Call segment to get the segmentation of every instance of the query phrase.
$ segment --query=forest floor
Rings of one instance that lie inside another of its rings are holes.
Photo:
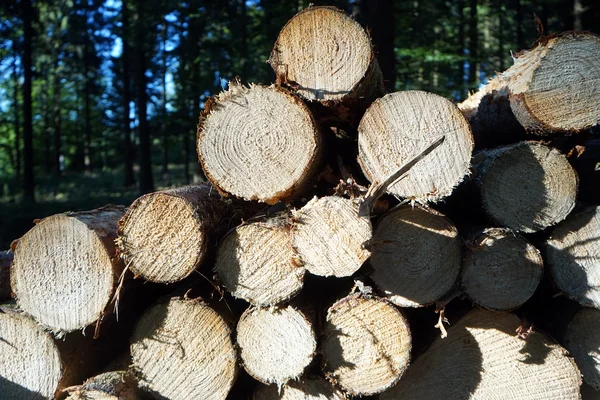
[[[80,173],[68,172],[59,177],[52,175],[36,175],[36,204],[25,204],[21,199],[19,182],[9,181],[0,184],[0,251],[8,249],[12,241],[20,237],[34,225],[33,220],[46,217],[60,212],[89,210],[109,204],[124,205],[129,206],[139,195],[139,189],[135,186],[128,188],[123,186],[124,177],[122,169]],[[156,190],[185,185],[183,170],[183,165],[169,165],[169,175],[163,176],[161,167],[157,166],[153,168]]]

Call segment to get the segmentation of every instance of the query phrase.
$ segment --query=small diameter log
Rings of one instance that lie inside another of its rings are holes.
[[[324,367],[326,377],[352,395],[374,395],[387,389],[398,381],[408,366],[411,347],[411,337],[408,324],[400,311],[385,300],[354,294],[338,301],[328,310],[322,347]]]
[[[494,150],[487,153],[487,158],[479,165],[478,178],[483,206],[487,213],[500,224],[519,232],[530,233],[542,230],[563,220],[574,209],[577,192],[578,179],[576,173],[567,160],[558,150],[535,142],[522,142]]]
[[[11,297],[10,276],[10,268],[13,258],[13,253],[9,251],[0,251],[0,301],[8,299]]]
[[[193,272],[203,260],[219,223],[229,208],[227,204],[209,183],[205,183],[147,194],[137,199],[119,222],[119,249],[126,263],[135,276],[154,282],[169,283],[181,280]]]
[[[600,55],[600,36],[586,32],[566,32],[561,34],[544,37],[529,51],[520,53],[515,60],[514,65],[491,81],[488,85],[459,105],[461,109],[469,119],[477,134],[493,136],[516,120],[529,132],[540,134],[552,132],[568,132],[586,129],[596,124],[600,118],[600,69],[595,64]]]
[[[248,309],[239,320],[237,327],[237,344],[240,350],[240,356],[245,370],[254,378],[266,384],[275,384],[280,387],[290,380],[298,379],[312,360],[316,351],[316,340],[312,325],[300,311],[290,306],[285,308],[267,309]]]
[[[226,398],[237,376],[236,352],[230,336],[230,329],[220,315],[206,304],[198,300],[173,298],[169,301],[158,303],[145,312],[138,322],[131,340],[131,355],[139,381],[139,386],[150,391],[159,396],[170,399],[198,399],[217,400]]]
[[[370,253],[363,245],[372,238],[372,228],[369,217],[359,217],[359,205],[358,201],[335,196],[319,198],[314,198],[294,214],[294,222],[292,226],[292,244],[303,262],[304,267],[312,274],[322,276],[347,277],[357,271],[368,258]]]
[[[314,100],[326,103],[346,100],[368,104],[384,92],[382,74],[375,58],[370,38],[362,27],[344,12],[333,7],[309,7],[295,15],[281,30],[275,44],[269,61],[277,76],[278,82],[285,83],[294,88],[298,94],[307,100]]]
[[[375,231],[371,246],[372,254],[370,261],[372,267],[371,278],[376,286],[390,300],[400,307],[419,307],[431,304],[438,300],[451,290],[455,283],[459,274],[461,261],[461,242],[456,227],[443,215],[431,209],[415,206],[405,205],[391,212],[382,218]]]
[[[111,371],[93,377],[89,379],[83,384],[79,386],[75,386],[65,389],[69,394],[66,400],[137,400],[140,398],[137,387],[137,383],[131,371]]]
[[[367,110],[360,122],[358,139],[359,149],[358,161],[367,178],[374,183],[382,182],[437,139],[445,135],[444,142],[424,159],[418,162],[410,171],[405,178],[390,186],[387,191],[395,195],[420,201],[437,201],[449,195],[468,173],[473,147],[473,140],[469,124],[456,106],[448,100],[435,94],[419,91],[406,91],[389,94],[375,101]]]
[[[15,311],[0,310],[0,397],[7,399],[21,400],[28,399],[52,399],[64,381],[63,370],[64,366],[59,350],[50,333],[45,331],[34,320]]]
[[[552,275],[557,286],[572,299],[584,306],[600,308],[600,207],[594,206],[569,216],[566,220],[553,229],[552,233],[546,244],[547,261]]]
[[[247,87],[231,81],[228,90],[207,103],[198,127],[197,146],[199,160],[206,176],[222,194],[274,204],[281,200],[291,200],[305,189],[318,169],[321,149],[321,139],[316,123],[306,105],[297,97],[281,88],[273,86],[269,87],[254,85]]]
[[[485,230],[471,239],[467,245],[468,249],[464,255],[461,276],[461,284],[464,292],[475,304],[490,310],[503,311],[516,309],[528,300],[534,293],[543,275],[543,262],[540,252],[521,236],[507,229],[499,228],[491,228]]]
[[[595,390],[600,391],[600,341],[598,335],[600,328],[600,310],[589,308],[583,308],[578,310],[573,319],[568,325],[564,340],[564,344],[566,348],[574,358],[583,376],[584,382],[593,387]]]
[[[21,309],[32,316],[39,323],[56,333],[64,333],[82,329],[95,322],[109,311],[108,306],[116,287],[119,276],[123,269],[123,263],[117,255],[114,243],[118,221],[124,214],[126,208],[118,206],[107,206],[93,211],[59,214],[43,219],[20,239],[15,251],[11,274],[12,288]]]
[[[298,264],[296,255],[292,248],[289,230],[289,226],[273,219],[265,222],[255,222],[240,226],[226,236],[218,248],[215,265],[215,270],[220,281],[234,297],[243,299],[256,306],[270,306],[289,299],[297,294],[303,286],[305,269]]]
[[[346,396],[323,378],[318,377],[313,379],[303,379],[299,381],[290,381],[280,389],[277,385],[262,386],[255,392],[253,400],[347,400]]]
[[[554,399],[573,400],[579,399],[579,387],[581,383],[579,372],[575,364],[564,349],[556,344],[543,333],[530,332],[524,340],[516,335],[521,323],[518,317],[508,313],[498,313],[481,310],[474,310],[448,329],[448,338],[438,338],[429,349],[413,362],[405,375],[395,387],[379,396],[381,400],[412,399],[416,400],[475,399],[523,399],[550,400]]]

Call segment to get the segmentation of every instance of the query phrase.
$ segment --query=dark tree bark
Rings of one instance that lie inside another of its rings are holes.
[[[521,0],[515,0],[515,6],[516,18],[515,22],[516,36],[518,51],[526,48],[523,32],[523,12],[522,7]]]
[[[470,0],[469,36],[469,85],[471,90],[476,90],[479,84],[478,63],[478,29],[477,6],[477,0]]]
[[[19,177],[21,176],[21,161],[20,138],[20,126],[19,103],[19,83],[19,76],[17,62],[17,58],[18,52],[16,46],[16,41],[13,41],[14,58],[13,65],[13,74],[14,94],[13,105],[14,119],[15,141],[15,168],[16,176]]]
[[[247,82],[248,78],[249,71],[248,56],[247,31],[247,8],[245,0],[241,0],[240,22],[241,26],[240,44],[241,66],[241,77],[243,82]]]
[[[35,198],[34,190],[33,147],[32,108],[32,38],[33,34],[32,23],[32,7],[31,0],[22,0],[22,7],[24,38],[24,43],[23,56],[22,60],[24,73],[23,94],[24,132],[24,174],[23,178],[24,200],[34,202]]]
[[[151,157],[150,132],[147,117],[147,80],[145,75],[146,69],[147,55],[145,51],[146,46],[143,26],[143,22],[145,17],[143,10],[144,5],[142,1],[136,1],[137,22],[135,39],[136,43],[135,49],[136,63],[136,74],[137,95],[138,121],[140,164],[140,182],[139,189],[142,194],[148,193],[154,191]]]
[[[162,38],[163,45],[162,54],[163,79],[162,117],[161,127],[162,131],[162,145],[163,149],[162,172],[165,180],[168,180],[168,144],[167,119],[167,55],[166,51],[167,33],[167,24],[166,15],[168,9],[163,17]]]
[[[91,88],[92,84],[90,74],[90,64],[89,59],[91,55],[89,47],[89,43],[86,42],[84,49],[84,67],[85,77],[84,100],[85,133],[84,156],[84,160],[85,170],[88,171],[92,169],[91,154],[91,142],[93,126],[91,122],[91,108],[90,104],[91,92]]]
[[[457,67],[457,81],[460,92],[460,98],[464,99],[466,95],[465,85],[464,70],[465,59],[464,57],[466,44],[465,41],[465,22],[466,24],[464,13],[465,4],[465,0],[457,0],[457,11],[459,16],[458,35],[458,49],[459,59]]]
[[[131,144],[130,106],[131,99],[130,88],[130,73],[129,56],[130,52],[129,41],[129,14],[127,0],[122,0],[122,13],[123,35],[122,39],[123,47],[122,58],[123,66],[123,84],[124,128],[123,154],[124,156],[124,187],[130,187],[134,185],[133,163],[134,157]]]

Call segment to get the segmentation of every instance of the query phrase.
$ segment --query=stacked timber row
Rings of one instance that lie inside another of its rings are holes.
[[[514,65],[458,106],[436,94],[419,91],[383,93],[383,78],[367,31],[343,12],[331,7],[308,7],[283,26],[269,59],[276,77],[273,86],[231,82],[228,89],[206,102],[197,131],[198,159],[209,182],[146,194],[128,207],[108,206],[96,210],[55,215],[42,219],[0,257],[0,398],[14,399],[172,399],[337,400],[361,397],[371,399],[574,399],[600,388],[600,339],[600,205],[595,201],[600,183],[590,169],[600,163],[593,140],[574,149],[563,136],[584,131],[600,120],[600,69],[589,67],[600,57],[600,39],[593,34],[573,32],[543,38],[530,50],[519,54]],[[351,145],[336,146],[341,131]]]

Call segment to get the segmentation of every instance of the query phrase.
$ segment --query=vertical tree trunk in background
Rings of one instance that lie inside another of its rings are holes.
[[[138,111],[139,150],[140,156],[140,182],[139,189],[142,194],[152,192],[154,188],[152,168],[150,134],[147,116],[147,80],[145,75],[146,69],[146,59],[144,34],[143,23],[145,17],[142,10],[144,6],[142,1],[136,1],[136,8],[137,16],[136,21],[137,25],[135,38],[136,42],[135,50],[136,60],[136,79],[137,89]]]
[[[61,174],[61,148],[62,144],[61,135],[61,120],[60,97],[60,78],[58,72],[58,62],[57,62],[54,73],[53,82],[53,126],[54,140],[55,162],[55,174],[59,177]]]
[[[248,49],[247,38],[248,34],[247,21],[247,6],[245,0],[241,0],[241,10],[240,14],[241,34],[240,43],[241,49],[240,48],[241,60],[241,77],[243,82],[247,82],[248,78],[249,65],[248,64]]]
[[[85,164],[85,135],[81,135],[81,127],[82,107],[80,103],[82,96],[81,90],[81,86],[78,81],[75,85],[75,102],[77,117],[75,121],[75,132],[78,132],[74,139],[76,146],[75,152],[74,167],[75,171],[80,172],[84,170]]]
[[[52,134],[50,124],[50,112],[49,87],[49,83],[47,79],[44,83],[42,99],[43,103],[42,111],[44,120],[43,132],[44,138],[44,164],[47,171],[51,171],[53,166],[52,164],[51,143]]]
[[[90,99],[91,95],[91,82],[89,69],[90,65],[89,59],[91,55],[89,47],[89,43],[86,43],[84,47],[84,67],[85,77],[84,100],[85,130],[84,159],[85,170],[88,171],[92,169],[91,156],[91,141],[93,125],[91,121]]]
[[[16,177],[20,177],[21,173],[21,161],[20,138],[20,126],[18,93],[19,91],[19,77],[17,63],[17,57],[18,55],[16,47],[16,41],[13,41],[14,58],[13,67],[14,98],[13,100],[14,116],[15,142]]]
[[[469,39],[469,88],[472,90],[477,90],[479,84],[478,69],[478,29],[477,6],[477,0],[470,0]]]
[[[582,26],[582,15],[585,10],[584,9],[582,2],[582,0],[574,0],[573,3],[573,29],[579,31],[583,29]]]
[[[499,71],[505,71],[505,59],[504,40],[504,36],[503,34],[505,21],[504,16],[505,11],[503,5],[503,0],[499,0],[497,5],[498,19],[498,31],[497,29],[498,45],[497,54],[499,65],[498,63]]]
[[[34,202],[35,200],[34,190],[33,149],[32,105],[32,38],[33,34],[32,27],[32,5],[30,0],[22,0],[22,6],[24,42],[23,56],[22,60],[24,72],[23,95],[24,133],[24,173],[23,188],[24,200]]]
[[[465,60],[464,56],[465,52],[465,18],[464,16],[465,0],[457,0],[457,11],[459,16],[458,33],[458,50],[459,58],[457,67],[457,86],[459,90],[460,94],[460,99],[464,99],[466,94],[465,85],[465,76],[464,78],[465,70]]]
[[[377,0],[374,4],[374,13],[372,21],[370,25],[373,40],[379,64],[383,75],[385,87],[390,91],[394,91],[396,79],[395,66],[394,40],[395,22],[395,12],[394,8],[395,2],[384,0]]]
[[[131,98],[130,91],[130,80],[129,71],[130,73],[129,56],[130,52],[129,45],[129,14],[127,0],[122,0],[122,15],[123,33],[122,42],[123,50],[122,54],[123,66],[123,89],[124,123],[124,139],[123,144],[124,166],[124,187],[130,187],[135,184],[133,172],[133,155],[131,143],[130,107]]]
[[[162,38],[162,44],[163,48],[162,51],[163,83],[162,114],[162,121],[161,125],[162,131],[162,142],[163,152],[162,169],[163,177],[167,182],[168,178],[168,148],[167,117],[167,57],[166,53],[167,31],[167,21],[166,17],[168,10],[166,10],[163,17]]]
[[[518,51],[526,48],[524,40],[523,29],[522,24],[523,26],[523,12],[521,2],[521,0],[515,0],[516,22],[515,21],[516,36]]]

